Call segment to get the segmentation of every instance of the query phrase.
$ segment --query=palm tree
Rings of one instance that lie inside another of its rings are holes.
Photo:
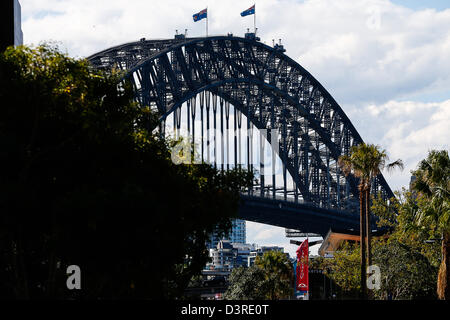
[[[367,261],[371,266],[371,234],[370,211],[370,187],[372,182],[381,172],[385,167],[389,171],[397,167],[403,170],[403,162],[399,159],[391,163],[387,164],[388,158],[386,151],[375,145],[362,143],[352,147],[350,155],[342,155],[338,160],[339,165],[346,176],[351,174],[360,180],[358,185],[360,204],[360,232],[361,254],[361,288],[362,298],[366,298],[367,291],[366,284],[366,249],[367,251]]]
[[[411,172],[417,178],[411,187],[418,192],[418,197],[424,197],[426,201],[425,205],[420,207],[416,214],[414,221],[418,226],[431,226],[442,235],[441,246],[442,259],[438,275],[437,291],[439,299],[449,300],[450,296],[450,284],[449,271],[450,259],[449,255],[450,243],[450,161],[448,151],[444,150],[439,151],[431,150],[426,158],[419,163],[417,170]]]

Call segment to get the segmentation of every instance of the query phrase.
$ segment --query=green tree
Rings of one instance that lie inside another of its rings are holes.
[[[360,211],[361,261],[361,280],[360,278],[362,296],[365,300],[367,294],[366,281],[366,249],[367,251],[367,262],[371,266],[371,233],[370,210],[370,190],[371,184],[374,178],[379,175],[384,168],[391,170],[397,167],[403,168],[403,164],[400,159],[388,164],[386,163],[388,159],[387,153],[378,146],[370,144],[363,143],[352,147],[350,155],[344,155],[338,158],[338,162],[344,174],[347,176],[351,174],[359,179],[359,183],[358,187],[360,202]]]
[[[391,238],[387,241],[378,242],[374,247],[374,263],[381,269],[381,288],[378,290],[374,290],[374,296],[379,299],[409,300],[414,299],[432,299],[436,297],[435,292],[435,281],[437,273],[437,268],[433,266],[427,258],[413,247],[400,242],[396,238]]]
[[[417,251],[428,259],[431,265],[435,267],[439,266],[440,262],[440,244],[437,242],[430,242],[429,239],[434,239],[440,237],[438,233],[430,227],[420,226],[415,223],[415,218],[420,208],[427,205],[427,201],[423,197],[419,198],[412,192],[404,188],[400,191],[395,192],[396,197],[387,202],[380,196],[372,198],[372,212],[379,217],[378,225],[381,227],[389,227],[389,231],[385,236],[391,240],[396,241],[409,247],[413,250]]]
[[[268,251],[255,259],[255,264],[248,268],[241,267],[233,269],[229,279],[229,286],[225,294],[225,299],[252,300],[276,300],[290,298],[293,293],[293,267],[285,253],[278,251]]]
[[[147,108],[141,108],[133,102],[131,84],[118,81],[118,75],[109,76],[90,70],[87,61],[70,58],[51,45],[43,45],[34,49],[25,47],[9,48],[0,55],[0,162],[0,296],[23,298],[168,298],[181,296],[192,275],[199,274],[208,259],[205,243],[215,226],[224,231],[231,227],[230,219],[237,211],[239,203],[239,192],[251,184],[254,175],[237,169],[229,173],[220,172],[209,165],[175,165],[171,160],[170,143],[150,131],[157,125],[157,117]],[[66,267],[78,264],[82,271],[82,291],[69,291],[66,287]]]
[[[438,237],[438,233],[429,226],[419,225],[415,222],[418,212],[422,207],[427,206],[428,200],[404,188],[400,191],[395,191],[396,197],[387,202],[379,196],[373,198],[372,211],[380,218],[379,225],[390,227],[390,232],[385,236],[386,240],[376,242],[375,263],[380,266],[383,278],[381,291],[375,291],[376,297],[381,298],[406,299],[432,298],[437,296],[429,289],[436,287],[437,272],[440,261],[440,248],[439,243],[426,241]]]
[[[344,292],[353,293],[360,291],[361,287],[360,278],[361,280],[360,271],[360,250],[359,246],[348,242],[344,242],[339,249],[333,254],[333,258],[327,258],[322,261],[322,267],[325,274],[331,278]]]
[[[228,300],[261,300],[266,299],[267,295],[265,291],[267,286],[265,280],[265,274],[263,270],[254,265],[247,268],[243,267],[235,268],[233,269],[229,278],[229,286],[223,297]]]
[[[269,251],[260,256],[256,257],[254,264],[264,272],[266,293],[266,299],[277,300],[291,297],[293,293],[292,283],[293,275],[293,268],[292,264],[284,252],[277,251]]]
[[[437,288],[438,298],[447,300],[450,299],[450,252],[449,254],[450,246],[450,159],[447,150],[431,150],[426,158],[420,162],[416,170],[412,172],[416,179],[413,185],[413,189],[418,192],[418,201],[421,201],[413,220],[413,224],[426,229],[430,228],[441,235],[441,251],[442,257],[438,277]]]
[[[426,255],[419,251],[422,247],[409,243],[401,242],[395,234],[388,239],[381,239],[374,241],[373,250],[373,264],[379,266],[381,273],[381,289],[372,291],[374,299],[392,299],[396,300],[415,299],[433,299],[436,295],[434,294],[435,288],[435,280],[437,276],[437,268]],[[334,253],[334,257],[322,259],[316,263],[316,267],[324,270],[326,275],[332,279],[347,295],[351,296],[360,290],[360,280],[359,245],[344,242],[339,249]],[[426,248],[422,241],[423,248]]]

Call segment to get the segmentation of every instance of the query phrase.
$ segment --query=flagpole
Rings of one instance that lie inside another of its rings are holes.
[[[256,37],[256,2],[254,5],[254,31]]]
[[[205,9],[207,9],[206,12],[207,12],[206,21],[206,37],[208,37],[208,7]]]

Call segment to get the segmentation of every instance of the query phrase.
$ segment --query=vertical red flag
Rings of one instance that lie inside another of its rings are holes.
[[[309,291],[308,266],[308,260],[309,252],[308,243],[308,239],[305,239],[296,251],[297,255],[297,264],[296,277],[297,281],[296,286],[297,291]]]

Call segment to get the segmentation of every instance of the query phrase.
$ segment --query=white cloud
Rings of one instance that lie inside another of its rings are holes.
[[[444,91],[450,87],[450,52],[450,9],[443,11],[428,10],[415,11],[393,4],[387,0],[306,0],[301,2],[294,0],[260,0],[257,4],[257,23],[262,40],[270,44],[272,39],[282,39],[289,55],[299,62],[317,78],[344,107],[348,104],[373,102],[382,103],[417,93],[425,93],[431,90]],[[229,32],[242,36],[247,27],[253,28],[253,17],[241,18],[239,14],[253,2],[209,0],[194,0],[187,2],[176,0],[107,0],[90,1],[84,0],[22,0],[24,38],[26,43],[38,43],[43,40],[60,40],[72,56],[87,56],[110,46],[143,38],[172,38],[177,28],[182,33],[186,27],[190,36],[205,35],[204,20],[196,23],[192,22],[192,14],[208,5],[210,34],[225,34]]]
[[[267,246],[278,246],[284,248],[284,252],[288,252],[291,257],[295,254],[296,246],[289,243],[289,239],[284,236],[285,232],[285,228],[276,227],[254,222],[247,221],[246,226],[247,242]]]
[[[391,175],[385,174],[386,179],[392,188],[396,190],[408,185],[411,176],[410,171],[416,168],[418,162],[426,157],[428,151],[434,149],[449,149],[450,139],[450,100],[428,103],[409,101],[392,101],[379,105],[372,104],[362,108],[354,108],[350,113],[350,117],[361,135],[365,137],[371,137],[366,142],[378,144],[388,151],[391,160],[402,159],[405,164],[405,170]]]

